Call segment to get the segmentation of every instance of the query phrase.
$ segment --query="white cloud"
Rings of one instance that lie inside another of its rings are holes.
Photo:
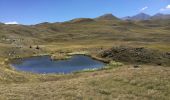
[[[143,11],[149,8],[146,6],[141,9],[139,10],[141,11]]]
[[[8,25],[9,24],[20,24],[18,22],[14,21],[12,22],[8,22],[4,23]]]
[[[170,9],[170,5],[168,5],[164,8],[161,8],[160,11],[169,11]]]
[[[170,9],[170,5],[169,5],[165,8]]]

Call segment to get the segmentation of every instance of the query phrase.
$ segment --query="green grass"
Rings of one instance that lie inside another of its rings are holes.
[[[111,67],[116,67],[123,66],[123,63],[114,61],[110,61],[110,63],[106,66]]]
[[[100,68],[86,69],[81,71],[73,72],[76,73],[89,72],[93,72],[98,71],[111,69],[116,68],[124,65],[122,64],[124,63],[114,61],[110,61],[109,63],[104,66],[102,67],[104,68]]]
[[[89,52],[85,51],[77,51],[79,52],[73,52],[67,54],[69,55],[89,55]]]

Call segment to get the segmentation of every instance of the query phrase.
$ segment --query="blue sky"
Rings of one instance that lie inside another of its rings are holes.
[[[170,13],[170,0],[0,0],[0,22],[4,22],[5,23],[7,22],[12,23],[10,22],[17,23],[15,22],[22,24],[34,24],[44,22],[60,22],[68,20],[75,18],[85,17],[86,18],[94,18],[101,15],[108,13],[111,13],[118,17],[130,16],[142,12],[153,15],[154,14],[159,12],[164,13]]]

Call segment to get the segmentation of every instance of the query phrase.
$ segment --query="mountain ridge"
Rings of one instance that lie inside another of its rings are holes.
[[[133,16],[127,16],[120,19],[125,20],[158,20],[158,19],[162,20],[166,19],[170,19],[170,14],[168,14],[156,13],[156,14],[152,16],[148,14],[144,13],[141,13],[137,14]]]
[[[120,18],[118,18],[112,14],[110,13],[106,14],[100,16],[94,19],[99,20],[116,20]]]
[[[98,17],[94,18],[77,18],[62,22],[45,22],[29,25],[25,25],[27,26],[41,25],[45,25],[59,23],[70,22],[75,23],[88,22],[92,22],[96,20],[130,20],[135,21],[150,20],[163,20],[170,19],[170,14],[156,13],[156,14],[151,16],[151,15],[144,13],[140,13],[133,16],[127,16],[122,18],[118,17],[117,17],[111,13],[107,13],[109,14],[104,14]],[[3,25],[1,24],[6,25],[23,25],[25,24],[6,24],[2,22],[0,22],[0,25]]]

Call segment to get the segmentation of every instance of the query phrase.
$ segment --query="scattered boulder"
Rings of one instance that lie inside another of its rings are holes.
[[[36,48],[38,50],[41,48],[37,45]]]
[[[168,55],[170,55],[170,52],[165,53]]]
[[[161,63],[157,63],[157,65],[161,66],[163,64]]]
[[[132,66],[135,68],[139,68],[141,66],[137,65]]]

